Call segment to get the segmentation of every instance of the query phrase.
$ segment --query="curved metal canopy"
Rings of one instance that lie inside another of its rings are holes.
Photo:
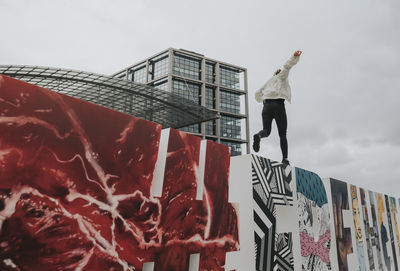
[[[30,66],[0,65],[0,73],[26,82],[90,102],[118,111],[161,124],[165,128],[180,128],[185,126],[219,118],[217,113],[186,99],[166,91],[138,83],[110,76],[81,71],[46,67]]]

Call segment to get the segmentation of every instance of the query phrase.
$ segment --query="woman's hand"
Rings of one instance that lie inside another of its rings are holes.
[[[298,50],[294,52],[294,56],[300,56],[302,53],[302,51]]]

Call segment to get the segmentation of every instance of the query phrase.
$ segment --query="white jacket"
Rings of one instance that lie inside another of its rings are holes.
[[[261,103],[266,99],[284,99],[291,103],[291,90],[288,79],[289,71],[294,65],[298,63],[300,56],[293,56],[284,64],[283,68],[280,73],[276,75],[271,78],[255,93],[255,97],[256,101]]]

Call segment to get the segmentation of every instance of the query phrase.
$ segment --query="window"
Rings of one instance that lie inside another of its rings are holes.
[[[241,95],[230,92],[222,90],[220,92],[220,110],[222,111],[234,113],[240,114],[240,96]]]
[[[121,73],[115,76],[118,78],[123,79],[127,78],[126,77],[126,72],[122,72],[124,73]]]
[[[222,137],[227,137],[231,138],[240,139],[241,137],[241,119],[233,117],[227,116],[221,116],[220,121],[220,133]]]
[[[191,125],[180,128],[179,130],[191,133],[200,133],[200,125],[198,124],[193,124],[195,125]]]
[[[132,76],[131,79],[132,81],[142,83],[146,83],[146,66],[142,66],[132,71],[131,76]]]
[[[205,78],[206,82],[213,83],[215,83],[215,64],[210,63],[206,63],[205,68]]]
[[[209,121],[205,122],[205,134],[208,135],[216,135],[216,121],[214,120]]]
[[[221,143],[230,147],[231,156],[243,155],[242,154],[242,148],[241,143],[235,142],[233,142],[222,140]]]
[[[201,79],[200,66],[200,61],[196,59],[184,56],[178,55],[174,55],[173,64],[173,73],[180,76],[185,77],[193,78],[194,79],[199,80]]]
[[[197,104],[201,104],[200,95],[200,85],[189,82],[186,82],[178,80],[173,80],[172,89],[172,93],[192,101]]]
[[[151,68],[152,74],[151,78],[154,80],[168,74],[168,56],[165,57],[160,59],[150,61],[149,63]]]
[[[240,80],[239,71],[226,67],[221,66],[220,69],[220,84],[223,86],[235,89],[240,89]]]
[[[168,82],[166,81],[159,82],[159,81],[155,83],[154,82],[153,87],[167,91],[168,89]]]
[[[205,90],[205,106],[208,108],[215,109],[216,107],[216,100],[215,89],[207,86]]]

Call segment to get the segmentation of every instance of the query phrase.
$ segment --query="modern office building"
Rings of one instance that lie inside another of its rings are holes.
[[[190,100],[219,114],[221,118],[198,124],[194,124],[181,128],[181,130],[200,136],[204,139],[212,140],[230,146],[232,156],[250,152],[249,141],[247,73],[245,68],[212,59],[197,53],[181,49],[170,48],[124,69],[113,75],[115,77],[141,83],[170,92]]]

